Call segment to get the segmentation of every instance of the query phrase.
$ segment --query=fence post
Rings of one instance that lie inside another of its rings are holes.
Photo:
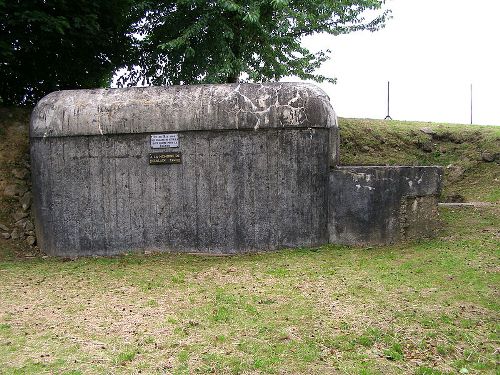
[[[390,81],[388,81],[387,84],[387,116],[383,119],[386,120],[392,120],[392,119],[390,115]]]

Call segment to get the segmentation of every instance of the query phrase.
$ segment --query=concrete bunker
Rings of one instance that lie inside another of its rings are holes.
[[[431,204],[420,205],[426,213],[403,209],[403,205],[393,205],[378,215],[396,216],[401,225],[382,224],[367,232],[364,224],[360,225],[366,212],[376,210],[380,202],[360,193],[380,189],[379,199],[392,199],[396,190],[401,202],[413,196],[396,183],[408,177],[406,173],[387,171],[373,174],[372,183],[390,172],[395,185],[375,183],[371,189],[359,189],[344,168],[338,168],[338,129],[335,114],[326,94],[313,85],[298,83],[207,85],[62,91],[50,94],[41,100],[33,111],[30,131],[35,223],[39,245],[45,253],[60,256],[110,255],[143,250],[226,254],[273,250],[285,247],[315,246],[327,243],[387,243],[411,237],[394,234],[420,224],[419,220],[406,220],[408,213],[419,216],[436,214],[431,209],[440,189],[440,168],[431,167],[414,183],[424,183],[430,188],[418,190],[418,197],[431,197]],[[346,193],[354,188],[358,196]]]
[[[39,102],[33,113],[31,124],[31,145],[36,225],[40,246],[46,253],[67,256],[94,255],[110,255],[137,249],[167,251],[215,253],[234,253],[271,250],[291,246],[313,246],[328,242],[327,226],[328,170],[336,157],[337,137],[335,115],[326,96],[314,86],[302,84],[245,85],[241,84],[64,91],[52,93]]]

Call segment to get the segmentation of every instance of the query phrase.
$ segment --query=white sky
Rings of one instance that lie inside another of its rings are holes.
[[[313,50],[323,48],[332,50],[332,59],[324,64],[319,72],[338,78],[337,85],[319,84],[329,95],[337,114],[342,117],[375,118],[384,118],[386,114],[387,81],[391,81],[391,105],[390,114],[393,119],[462,123],[470,123],[470,84],[473,83],[473,124],[500,125],[500,23],[497,18],[500,13],[500,0],[388,0],[387,5],[392,11],[393,18],[389,20],[385,29],[374,33],[362,32],[337,37],[320,35],[307,38],[303,44]]]

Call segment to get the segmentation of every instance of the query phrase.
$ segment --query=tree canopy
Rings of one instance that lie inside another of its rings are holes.
[[[127,54],[130,39],[127,34],[130,23],[129,15],[133,0],[0,0],[0,103],[9,104],[32,104],[49,92],[60,89],[97,87],[109,84],[116,67],[123,65]]]
[[[156,85],[234,82],[242,78],[256,82],[273,80],[292,75],[317,81],[334,80],[316,73],[317,68],[329,58],[328,47],[314,53],[301,45],[302,37],[318,33],[338,35],[360,30],[374,31],[384,26],[389,12],[381,10],[385,0],[0,0],[0,104],[32,104],[49,92],[62,89],[87,88],[109,86],[115,71],[124,72],[118,80],[118,85],[152,84]],[[372,18],[365,19],[366,11],[371,11]]]
[[[127,66],[128,70],[121,78],[120,83],[165,84],[218,83],[237,81],[242,73],[246,73],[249,81],[278,80],[284,76],[295,75],[301,78],[321,81],[334,79],[314,73],[316,69],[329,58],[327,48],[314,53],[301,45],[301,38],[315,33],[344,34],[360,30],[374,31],[384,26],[389,11],[381,11],[384,0],[177,0],[173,1],[157,0],[145,0],[136,5],[134,15],[135,21],[131,30],[135,48]],[[373,18],[366,20],[364,16],[366,10],[378,10]]]

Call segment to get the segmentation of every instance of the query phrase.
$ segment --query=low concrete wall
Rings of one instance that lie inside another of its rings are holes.
[[[313,85],[276,83],[261,85],[214,85],[66,91],[53,93],[42,99],[33,112],[31,127],[31,148],[34,209],[39,247],[48,254],[63,256],[106,255],[149,249],[160,251],[216,253],[235,253],[272,250],[284,247],[313,246],[328,242],[327,214],[329,166],[336,163],[338,143],[336,118],[327,96]],[[154,135],[173,137],[174,143],[166,142],[161,150],[152,148]]]
[[[433,235],[438,224],[437,200],[441,190],[441,183],[443,172],[442,167],[396,166],[343,166],[331,170],[329,178],[329,237],[331,243],[357,245],[368,244],[388,244],[403,240],[410,240]]]

